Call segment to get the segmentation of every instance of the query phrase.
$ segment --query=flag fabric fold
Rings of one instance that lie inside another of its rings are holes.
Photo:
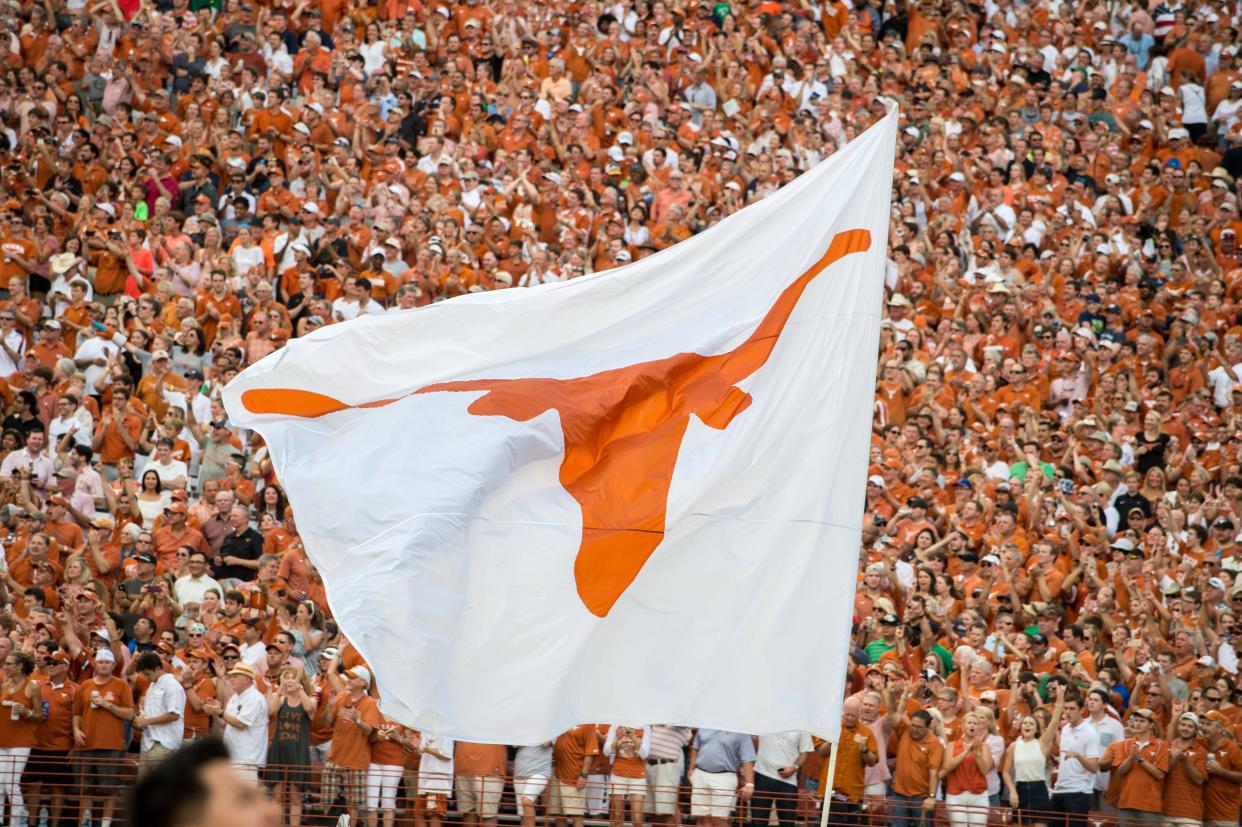
[[[516,744],[540,743],[580,722],[684,724],[755,733],[803,729],[835,740],[839,727],[871,420],[896,127],[894,113],[780,191],[662,253],[608,272],[558,284],[490,292],[321,329],[247,368],[223,393],[233,422],[262,434],[340,626],[374,669],[383,712],[409,726],[458,739]]]

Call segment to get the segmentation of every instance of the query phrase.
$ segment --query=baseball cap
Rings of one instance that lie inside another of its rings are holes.
[[[370,686],[372,677],[370,672],[365,666],[356,666],[346,672],[348,676],[362,679],[368,687]]]
[[[135,559],[139,562],[155,565],[157,561],[156,557],[149,553],[144,553],[137,554]]]
[[[116,659],[114,653],[109,649],[104,648],[104,649],[95,650],[94,659],[96,663],[105,662],[110,662],[115,663]]]

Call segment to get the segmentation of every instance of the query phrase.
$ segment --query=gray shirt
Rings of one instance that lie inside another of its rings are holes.
[[[756,759],[756,752],[751,737],[745,734],[700,728],[694,739],[693,746],[697,753],[695,766],[705,772],[716,773],[737,772],[743,763],[753,763]]]

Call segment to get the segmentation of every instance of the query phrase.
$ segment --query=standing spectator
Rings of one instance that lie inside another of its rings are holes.
[[[1046,727],[1039,717],[1032,714],[1022,716],[1018,723],[1019,737],[1010,743],[1002,762],[1002,772],[1009,803],[1015,809],[1022,823],[1046,824],[1047,814],[1051,808],[1047,783],[1049,776],[1048,760],[1051,756],[1064,705],[1066,685],[1058,682],[1055,686],[1056,704],[1051,718]]]
[[[1112,714],[1109,705],[1110,701],[1108,690],[1096,685],[1088,693],[1086,698],[1088,714],[1087,719],[1096,730],[1099,736],[1101,750],[1106,749],[1108,745],[1125,737],[1124,728],[1120,721]],[[1103,803],[1104,793],[1109,787],[1110,773],[1102,770],[1096,773],[1095,788],[1095,808],[1110,806]]]
[[[36,727],[43,719],[42,697],[37,683],[30,678],[34,665],[33,659],[24,652],[11,652],[5,657],[3,681],[0,690],[0,706],[5,708],[4,714],[0,715],[0,821],[4,818],[6,803],[9,816],[8,824],[19,824],[27,815],[21,783],[25,766],[36,741]]]
[[[849,698],[843,704],[841,733],[836,746],[839,752],[831,785],[834,793],[830,808],[836,814],[831,817],[846,825],[860,824],[860,815],[865,787],[865,770],[879,760],[877,741],[872,730],[860,720],[861,703],[855,698]],[[830,762],[825,760],[819,790],[826,791],[829,787],[827,773]],[[823,743],[816,748],[821,757],[828,759],[831,754],[832,745]]]
[[[147,688],[143,696],[141,711],[134,719],[134,728],[141,730],[141,755],[139,773],[144,774],[169,755],[180,748],[185,728],[183,717],[186,706],[186,694],[180,682],[167,668],[159,653],[145,651],[134,660],[134,672],[147,680]]]
[[[980,827],[987,824],[989,807],[986,776],[994,767],[992,754],[986,743],[987,731],[985,722],[974,712],[963,715],[961,736],[948,745],[943,767],[945,782],[945,796],[950,822],[955,827],[966,825]]]
[[[1242,806],[1242,748],[1227,736],[1225,717],[1219,710],[1205,712],[1203,726],[1207,751],[1206,766],[1208,776],[1204,791],[1205,827],[1226,827],[1237,823],[1237,814]]]
[[[682,781],[685,764],[685,749],[690,742],[692,734],[689,728],[653,724],[650,728],[649,749],[647,760],[647,779],[648,783],[647,810],[653,823],[661,826],[677,822],[677,811],[680,805],[678,788]]]
[[[1174,720],[1172,737],[1169,743],[1169,770],[1164,780],[1162,815],[1166,824],[1172,827],[1202,823],[1204,812],[1204,788],[1207,778],[1206,760],[1208,751],[1206,746],[1199,738],[1199,718],[1193,712],[1184,712]]]
[[[1095,775],[1102,767],[1099,731],[1085,718],[1081,696],[1074,692],[1068,692],[1063,700],[1063,717],[1065,722],[1060,728],[1058,774],[1052,793],[1052,810],[1065,815],[1067,827],[1085,827],[1091,806]]]
[[[250,527],[248,509],[241,505],[234,505],[230,516],[233,532],[225,537],[220,546],[219,559],[215,572],[217,578],[225,587],[234,588],[238,583],[254,581],[262,555],[263,537],[254,529]]]
[[[64,650],[57,648],[51,652],[43,645],[36,647],[47,654],[38,663],[47,678],[40,683],[41,700],[46,712],[36,730],[36,742],[26,769],[29,809],[38,813],[41,804],[45,804],[48,811],[48,824],[52,827],[61,827],[61,817],[65,807],[65,792],[71,785],[72,771],[69,758],[73,742],[73,709],[78,687],[68,677],[71,658]]]
[[[908,715],[903,711],[909,708],[910,695],[908,689],[892,686],[885,695],[886,707],[892,734],[890,743],[895,746],[895,761],[890,812],[894,827],[921,827],[934,811],[945,750],[939,739],[929,734],[933,716],[926,709],[917,709]]]
[[[394,827],[397,809],[397,793],[403,777],[405,754],[402,746],[403,728],[395,722],[383,718],[371,738],[371,756],[366,777],[368,825],[376,827],[377,814],[384,827]]]
[[[691,813],[703,827],[723,827],[731,817],[738,798],[748,802],[754,793],[754,767],[756,752],[751,737],[739,733],[708,729],[699,729],[692,743],[687,768],[691,786]],[[739,772],[743,779],[739,788]]]
[[[632,827],[640,827],[643,823],[644,802],[646,791],[645,759],[649,751],[650,727],[637,729],[614,725],[609,728],[602,752],[610,764],[609,791],[612,813],[611,821],[615,824],[623,824],[628,803]]]
[[[780,827],[794,827],[797,814],[797,778],[802,766],[815,749],[809,733],[796,731],[759,736],[754,769],[755,779],[755,789],[751,804],[751,827],[765,827],[769,823],[772,806],[776,807]]]
[[[73,715],[74,744],[82,763],[80,813],[89,811],[100,816],[101,827],[109,827],[115,810],[122,761],[127,743],[125,723],[133,718],[133,695],[128,682],[114,675],[116,659],[111,649],[102,648],[93,653],[93,675],[82,682],[74,702]]]
[[[416,812],[421,811],[428,827],[440,827],[447,812],[448,800],[452,792],[454,772],[454,744],[452,739],[423,732],[419,737],[417,748],[419,763],[417,778],[417,795]],[[521,806],[522,796],[516,785],[521,783],[520,761],[523,748],[519,748],[518,762],[515,766],[515,791]],[[550,767],[550,743],[547,749]],[[520,810],[525,824],[525,810]],[[533,825],[533,807],[530,821]]]
[[[553,777],[550,784],[547,806],[547,813],[553,817],[556,827],[564,827],[566,819],[572,819],[574,827],[582,827],[586,808],[586,784],[593,760],[601,751],[595,726],[583,724],[559,735],[553,745]]]
[[[208,714],[219,719],[224,728],[224,739],[234,765],[248,776],[257,779],[259,769],[265,765],[268,746],[269,715],[267,701],[255,685],[255,675],[252,667],[245,663],[235,663],[226,674],[226,682],[232,693],[224,706],[216,698],[205,702],[204,707]]]
[[[536,805],[539,798],[546,789],[552,776],[553,754],[553,742],[546,742],[542,744],[518,746],[513,767],[515,797],[523,827],[534,827],[536,820]]]
[[[1129,722],[1134,736],[1111,744],[1099,762],[1101,768],[1113,771],[1117,780],[1119,817],[1124,821],[1141,824],[1160,822],[1163,796],[1163,783],[1170,766],[1169,744],[1154,736],[1154,714],[1149,708],[1134,709]]]
[[[346,809],[352,822],[366,814],[367,771],[371,761],[370,737],[382,721],[376,702],[367,693],[371,683],[371,674],[365,666],[355,666],[344,673],[346,688],[331,699],[325,721],[333,726],[331,745],[324,767],[321,791],[321,806],[325,813],[330,812],[339,796],[344,796]]]
[[[311,779],[310,733],[311,723],[317,708],[317,702],[312,692],[310,681],[305,672],[291,667],[286,667],[273,677],[272,688],[267,695],[267,707],[274,729],[266,758],[266,781],[273,786],[273,798],[287,808],[290,826],[297,827],[302,822],[303,794],[309,790]]]

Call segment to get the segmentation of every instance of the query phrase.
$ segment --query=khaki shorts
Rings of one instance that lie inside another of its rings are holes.
[[[456,808],[459,813],[477,813],[483,819],[493,819],[497,818],[499,803],[504,787],[504,779],[500,777],[473,775],[460,775],[455,778]]]
[[[724,773],[709,773],[696,768],[691,778],[691,815],[695,817],[709,817],[726,819],[731,816],[735,808],[738,779],[736,772]]]
[[[645,811],[658,815],[673,815],[679,806],[679,794],[684,764],[684,759],[680,757],[674,761],[660,764],[648,764],[646,768],[648,787]]]
[[[640,778],[627,777],[614,774],[609,777],[610,793],[613,798],[628,798],[634,796],[645,798],[647,791],[647,784],[645,776]]]
[[[550,781],[546,807],[548,815],[572,818],[579,818],[585,815],[586,797],[586,791],[585,786],[581,789],[554,778]]]

